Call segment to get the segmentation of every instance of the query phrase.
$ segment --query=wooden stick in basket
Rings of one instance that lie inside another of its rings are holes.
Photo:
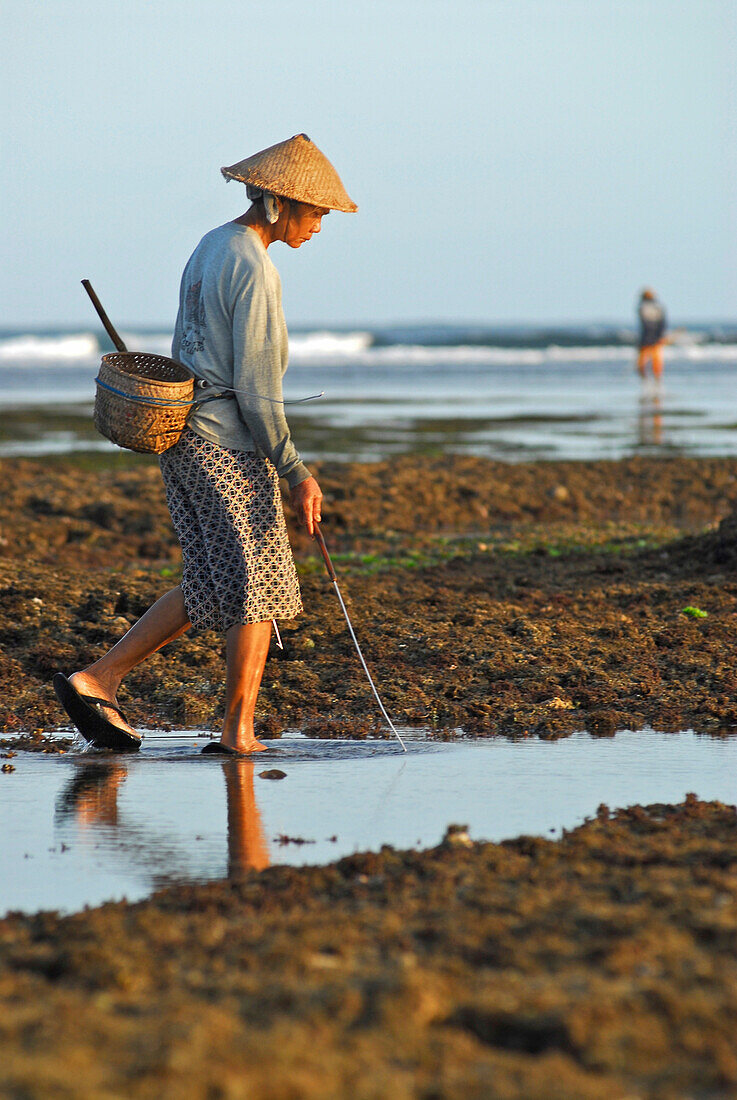
[[[128,349],[109,319],[88,279],[83,279],[81,282],[89,297],[105,329],[116,348],[119,352],[126,353]]]

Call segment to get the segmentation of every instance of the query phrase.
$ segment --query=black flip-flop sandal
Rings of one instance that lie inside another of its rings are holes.
[[[96,748],[103,748],[121,752],[139,751],[142,740],[140,736],[131,734],[108,720],[102,713],[102,708],[109,708],[119,714],[123,721],[128,721],[118,706],[110,701],[79,693],[63,674],[57,672],[52,681],[54,690],[60,703],[82,736]]]

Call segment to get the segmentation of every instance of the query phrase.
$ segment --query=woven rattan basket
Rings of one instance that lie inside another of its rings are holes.
[[[103,356],[97,381],[94,415],[95,425],[99,432],[118,446],[141,453],[161,453],[175,444],[180,436],[193,403],[194,387],[193,375],[184,366],[172,359],[157,355],[141,353],[115,352]]]

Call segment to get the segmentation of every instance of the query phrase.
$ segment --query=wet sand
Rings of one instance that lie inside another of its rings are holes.
[[[579,729],[610,736],[617,728],[689,729],[721,735],[736,728],[734,645],[737,587],[734,522],[727,518],[737,501],[737,460],[687,458],[508,465],[475,457],[405,458],[370,465],[328,464],[316,468],[326,495],[324,530],[355,626],[389,712],[397,722],[448,737],[459,729],[476,736],[563,736]],[[10,732],[45,731],[65,723],[49,684],[55,670],[72,671],[104,651],[178,577],[179,560],[155,463],[122,454],[111,459],[0,462],[4,490],[0,504],[0,729]],[[306,614],[283,627],[285,651],[272,648],[258,709],[260,731],[267,737],[297,727],[314,736],[365,736],[380,729],[380,720],[314,544],[289,521],[303,586]],[[223,703],[223,646],[218,635],[190,633],[129,677],[120,697],[135,724],[165,728],[216,727]],[[689,618],[686,607],[707,611],[707,617]]]
[[[172,887],[137,905],[111,904],[62,919],[51,913],[0,920],[0,1092],[15,1097],[247,1097],[251,1100],[298,1098],[515,1098],[553,1100],[737,1096],[737,972],[737,816],[734,808],[690,799],[678,807],[656,805],[612,813],[602,806],[596,819],[555,842],[534,838],[466,847],[462,832],[429,852],[384,850],[317,868],[276,867],[202,886]]]

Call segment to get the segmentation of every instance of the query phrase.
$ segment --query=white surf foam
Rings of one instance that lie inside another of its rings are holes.
[[[338,333],[327,331],[316,331],[308,333],[290,336],[290,357],[303,360],[318,358],[350,358],[365,351],[372,346],[373,338],[369,332]]]
[[[82,363],[99,357],[99,347],[97,339],[90,333],[80,333],[61,336],[20,335],[0,340],[0,362],[45,362]]]

